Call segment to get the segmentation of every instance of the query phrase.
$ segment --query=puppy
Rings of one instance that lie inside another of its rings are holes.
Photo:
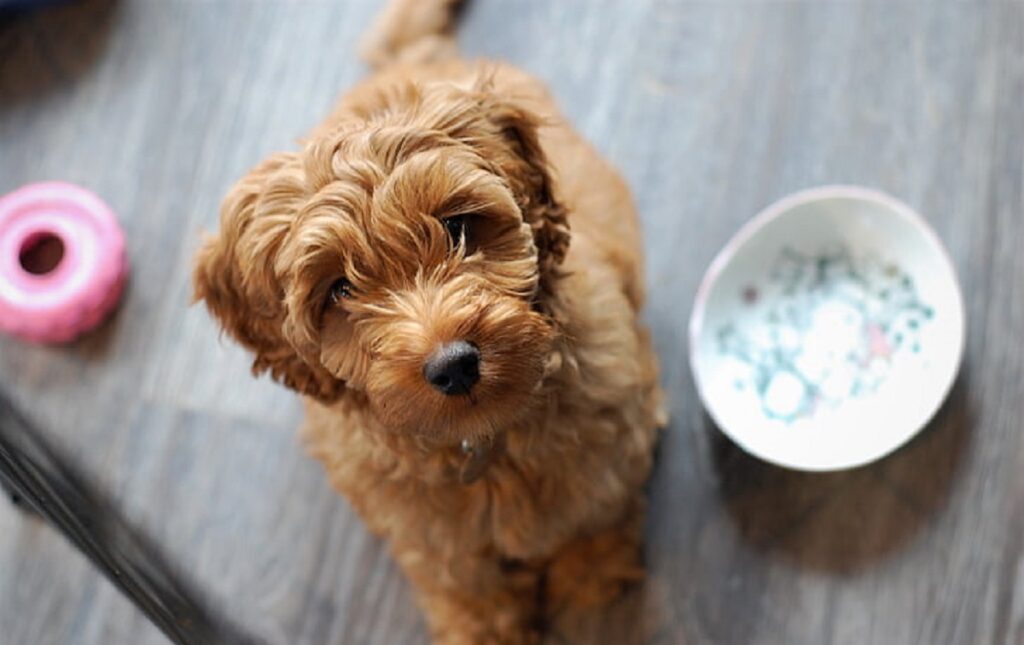
[[[370,36],[367,54],[377,72],[341,99],[336,109],[295,151],[271,155],[235,185],[223,203],[219,233],[200,248],[194,275],[195,292],[230,335],[255,354],[254,373],[266,373],[304,396],[308,414],[303,435],[332,482],[391,551],[413,585],[436,643],[535,643],[544,620],[561,611],[602,605],[643,574],[640,561],[643,495],[658,427],[665,423],[654,353],[638,314],[643,301],[642,254],[634,206],[622,178],[564,121],[543,85],[520,70],[501,64],[460,60],[450,37],[453,0],[398,0],[389,7]]]

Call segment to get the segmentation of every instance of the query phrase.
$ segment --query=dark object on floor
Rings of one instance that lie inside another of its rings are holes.
[[[127,523],[115,506],[49,445],[38,430],[18,411],[4,394],[0,392],[0,485],[16,504],[40,516],[58,530],[84,554],[170,639],[176,643],[241,645],[261,642],[242,633],[211,611],[200,595],[176,574],[158,548]]]
[[[22,14],[31,13],[33,10],[54,7],[74,2],[76,0],[0,0],[0,19],[11,17],[16,17]]]
[[[24,9],[62,4],[69,2],[71,0],[0,0],[0,9]]]

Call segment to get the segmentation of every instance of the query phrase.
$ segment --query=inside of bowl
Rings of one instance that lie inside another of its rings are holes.
[[[766,219],[757,230],[736,241],[706,297],[694,350],[697,375],[708,409],[721,427],[747,450],[775,462],[806,469],[843,468],[873,460],[899,446],[924,425],[944,399],[959,364],[963,334],[962,305],[954,273],[940,243],[918,217],[886,202],[850,196],[836,196],[797,204]]]

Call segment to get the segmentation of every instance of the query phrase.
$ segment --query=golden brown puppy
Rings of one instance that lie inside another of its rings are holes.
[[[612,599],[624,584],[639,578],[643,495],[657,427],[665,422],[652,347],[637,314],[643,299],[642,253],[631,194],[617,173],[566,124],[540,82],[508,65],[460,61],[448,36],[452,0],[400,0],[392,4],[371,35],[367,52],[379,71],[349,94],[297,152],[283,152],[266,159],[232,189],[222,208],[220,233],[201,248],[194,277],[196,292],[229,333],[256,355],[254,367],[304,394],[308,410],[305,437],[336,488],[344,494],[373,531],[384,537],[415,588],[437,643],[533,643],[544,618],[562,609],[594,606]]]

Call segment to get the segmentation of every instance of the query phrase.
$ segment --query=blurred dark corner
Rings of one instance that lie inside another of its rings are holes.
[[[64,3],[0,0],[0,109],[11,104],[35,98],[48,92],[67,87],[89,71],[106,46],[119,8],[119,0],[80,0]]]

